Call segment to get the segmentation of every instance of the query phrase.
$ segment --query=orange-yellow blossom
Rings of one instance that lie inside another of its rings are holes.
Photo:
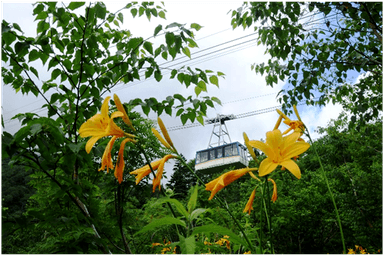
[[[305,128],[305,126],[303,122],[302,122],[296,107],[294,104],[293,108],[298,120],[292,120],[285,115],[284,113],[277,109],[276,110],[279,114],[280,115],[278,120],[276,124],[274,129],[277,129],[280,124],[282,118],[284,118],[284,123],[290,127],[285,131],[284,130],[283,135],[287,134],[288,133],[292,130],[301,134],[304,132]]]
[[[174,146],[172,141],[164,124],[161,118],[159,116],[158,119],[158,123],[164,137],[165,141],[163,139],[159,139],[162,138],[158,132],[157,133],[154,133],[157,138],[158,136],[158,138],[163,145],[172,150],[175,152],[177,152],[176,148]],[[166,144],[165,142],[166,140]]]
[[[155,192],[156,187],[159,187],[159,191],[160,189],[160,181],[162,177],[163,172],[165,163],[167,161],[171,158],[176,158],[176,156],[169,154],[160,159],[151,163],[152,171],[157,170],[156,177],[154,177],[153,182],[153,192]],[[137,175],[136,178],[136,186],[143,178],[151,173],[151,169],[149,165],[145,165],[145,166],[134,171],[130,172],[130,174]]]
[[[88,154],[94,145],[100,138],[108,136],[125,137],[134,138],[135,136],[124,132],[123,130],[114,123],[113,119],[117,117],[122,117],[125,115],[119,111],[113,112],[110,117],[108,113],[109,107],[108,103],[111,96],[108,96],[104,101],[101,108],[101,112],[95,115],[82,124],[79,130],[80,136],[84,138],[91,136],[87,143],[85,148]]]
[[[124,148],[126,143],[133,140],[129,138],[126,138],[121,142],[119,151],[116,165],[114,175],[118,181],[120,185],[123,179],[124,165],[125,167],[124,156]]]
[[[211,191],[211,194],[209,199],[207,200],[211,200],[217,192],[234,181],[238,179],[247,173],[253,171],[255,171],[259,168],[250,168],[246,168],[240,169],[227,172],[223,174],[217,178],[206,184],[206,186],[205,190],[210,191]]]
[[[123,113],[123,114],[122,118],[125,123],[134,131],[136,131],[132,124],[132,123],[129,118],[119,98],[115,93],[114,95],[114,101],[116,106],[118,110],[119,111]]]
[[[107,173],[109,173],[109,169],[113,169],[114,167],[112,160],[111,153],[112,148],[114,143],[117,138],[117,136],[113,136],[109,142],[108,143],[105,149],[102,157],[101,166],[98,171],[105,170],[103,169],[107,168]]]
[[[273,201],[273,204],[277,199],[277,186],[274,180],[270,178],[267,180],[270,181],[273,183],[273,192],[271,200]]]
[[[165,147],[172,150],[172,149],[168,142],[165,140],[164,139],[160,134],[155,128],[150,129],[152,130],[152,132]]]
[[[259,167],[259,176],[264,176],[272,172],[276,167],[280,165],[284,167],[290,171],[293,175],[299,179],[301,178],[301,174],[300,170],[298,166],[291,158],[299,155],[306,151],[311,145],[303,141],[298,141],[298,139],[302,134],[295,132],[287,136],[283,137],[280,130],[277,129],[266,133],[266,143],[259,141],[249,141],[249,144],[253,147],[259,149],[264,152],[267,157],[261,163]]]
[[[255,197],[256,189],[254,189],[243,211],[243,213],[249,212],[247,213],[250,214],[251,212],[252,209],[253,211],[253,202]]]
[[[246,133],[244,131],[243,133],[244,141],[247,148],[249,152],[252,157],[256,162],[257,163],[259,162],[253,149],[249,144],[249,139]]]

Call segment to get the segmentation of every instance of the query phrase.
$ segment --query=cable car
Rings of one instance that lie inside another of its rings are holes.
[[[225,124],[225,121],[231,120],[237,118],[233,115],[217,115],[216,118],[206,120],[206,123],[210,124],[213,123],[214,125],[211,136],[209,144],[207,149],[201,150],[196,152],[195,165],[195,170],[205,174],[219,172],[227,168],[232,166],[236,168],[236,169],[241,168],[248,166],[247,148],[239,142],[231,142],[231,140]],[[213,135],[218,136],[218,143],[212,143],[212,139]],[[226,135],[230,139],[228,144],[225,140]]]
[[[225,168],[233,166],[237,169],[242,168],[248,166],[247,150],[245,146],[238,142],[234,142],[227,144],[202,150],[196,152],[195,170],[205,174],[219,172],[225,169]]]

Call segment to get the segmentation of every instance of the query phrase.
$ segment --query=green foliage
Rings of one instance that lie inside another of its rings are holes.
[[[272,86],[279,81],[288,81],[289,88],[281,91],[279,100],[283,103],[283,107],[286,111],[299,101],[306,100],[307,104],[325,105],[329,101],[341,103],[347,99],[352,99],[349,104],[354,105],[350,109],[353,115],[353,119],[359,121],[360,125],[371,120],[378,118],[382,109],[382,2],[362,2],[344,3],[328,2],[324,3],[316,2],[307,3],[301,2],[282,3],[278,2],[252,2],[243,4],[243,6],[232,12],[232,27],[254,27],[258,34],[258,43],[266,46],[266,53],[271,56],[267,63],[256,63],[251,67],[261,75],[265,74],[266,84]],[[348,77],[351,71],[366,75],[353,86],[349,85]],[[314,23],[310,17],[321,25],[308,25],[305,23]]]
[[[253,180],[247,174],[222,190],[211,201],[207,201],[209,193],[193,174],[194,160],[187,163],[179,154],[168,188],[152,193],[149,177],[145,177],[137,185],[135,178],[129,173],[169,153],[150,131],[154,124],[132,110],[139,105],[147,116],[150,111],[171,115],[175,112],[184,125],[188,120],[202,122],[208,108],[221,103],[216,97],[201,96],[209,83],[218,86],[219,78],[225,76],[221,72],[185,67],[172,71],[170,77],[189,87],[193,84],[195,95],[172,94],[164,99],[134,99],[124,107],[135,129],[136,144],[127,143],[124,149],[125,165],[122,184],[117,183],[113,173],[98,171],[103,153],[110,138],[100,138],[88,155],[85,150],[86,138],[81,138],[78,133],[79,126],[97,113],[102,101],[101,96],[119,84],[141,79],[140,73],[160,81],[164,77],[157,61],[182,54],[190,57],[190,48],[197,47],[193,32],[201,29],[200,25],[192,23],[189,28],[176,22],[155,28],[153,37],[163,37],[164,42],[159,46],[147,39],[131,35],[129,30],[119,29],[125,18],[121,10],[111,14],[102,3],[75,2],[64,5],[53,2],[35,3],[33,13],[36,20],[37,38],[25,37],[18,25],[2,21],[2,60],[10,66],[2,69],[3,81],[24,94],[42,95],[46,102],[47,116],[42,116],[32,113],[20,113],[13,117],[20,120],[23,127],[13,135],[4,132],[2,136],[3,170],[2,195],[3,253],[43,254],[52,253],[127,253],[142,254],[172,252],[187,254],[202,253],[243,253],[253,249],[252,253],[341,253],[341,248],[333,206],[316,157],[311,148],[297,161],[303,174],[301,180],[297,180],[288,172],[277,171],[272,174],[277,184],[279,199],[273,204],[269,202],[271,187],[266,186],[264,192],[268,201],[264,204],[262,194],[257,191],[251,215],[244,214],[243,210],[255,185]],[[255,22],[269,18],[274,25],[269,29],[258,28],[260,43],[266,44],[272,57],[268,65],[260,64],[253,66],[258,73],[267,73],[267,83],[271,85],[287,77],[295,89],[287,92],[292,102],[283,97],[288,106],[302,97],[309,98],[314,88],[328,96],[321,98],[319,102],[330,100],[343,103],[345,108],[371,122],[360,122],[359,129],[354,129],[357,119],[352,116],[351,126],[343,116],[320,131],[325,135],[315,143],[340,210],[346,244],[351,247],[358,243],[373,252],[382,247],[382,120],[378,118],[381,82],[380,61],[381,43],[376,26],[381,26],[381,12],[375,11],[382,3],[312,3],[307,6],[310,12],[317,10],[326,16],[337,12],[344,17],[342,30],[328,28],[323,36],[318,35],[322,30],[303,33],[299,20],[304,3],[249,3],[233,13],[233,26],[249,27]],[[133,2],[124,6],[133,17],[145,16],[149,21],[155,17],[165,18],[165,9],[152,2]],[[355,86],[329,87],[333,75],[341,79],[352,69],[370,73]],[[40,81],[41,71],[36,68],[36,61],[40,61],[50,74],[48,81]],[[117,163],[119,145],[114,145],[111,151],[112,162]],[[270,208],[271,229],[266,225],[264,208]],[[119,117],[115,123],[126,131],[132,131]],[[219,174],[200,176],[204,183],[216,178]],[[327,80],[320,74],[335,70]],[[314,61],[306,62],[306,56],[314,57]],[[110,46],[116,46],[117,52],[110,51]],[[117,106],[111,100],[112,110]],[[356,95],[351,93],[356,87]]]
[[[149,20],[158,17],[165,19],[165,8],[152,2],[130,2],[115,13],[108,11],[104,3],[73,2],[69,3],[39,2],[34,5],[33,13],[35,17],[37,37],[26,37],[18,24],[2,21],[2,60],[8,65],[2,68],[3,81],[18,93],[40,95],[45,101],[46,115],[42,116],[32,113],[20,113],[13,117],[20,120],[23,127],[13,135],[3,133],[3,160],[9,157],[9,167],[24,168],[23,172],[16,172],[24,179],[19,181],[21,186],[13,186],[9,175],[9,182],[3,182],[5,206],[4,228],[17,222],[15,228],[4,234],[5,251],[13,253],[142,253],[147,249],[136,245],[142,243],[132,235],[139,231],[147,223],[145,218],[136,220],[130,216],[142,213],[140,208],[147,203],[152,194],[148,189],[148,178],[143,179],[137,187],[134,178],[128,173],[146,164],[143,153],[151,160],[162,156],[164,151],[151,131],[153,124],[131,110],[139,104],[147,116],[151,110],[159,115],[164,112],[171,116],[174,110],[184,123],[188,120],[202,122],[208,107],[214,107],[214,102],[221,103],[218,99],[200,95],[200,91],[196,91],[196,95],[183,96],[179,93],[160,101],[153,98],[133,100],[125,107],[140,139],[135,146],[127,142],[124,150],[125,168],[123,183],[118,185],[112,173],[97,172],[100,161],[109,138],[99,139],[89,155],[84,149],[87,139],[79,137],[78,131],[81,124],[96,114],[102,103],[102,96],[119,84],[127,84],[143,78],[140,74],[145,74],[145,79],[153,77],[158,81],[163,80],[163,70],[158,64],[159,60],[184,54],[190,57],[190,48],[197,47],[193,33],[202,27],[194,22],[189,27],[175,22],[163,27],[156,26],[153,37],[145,39],[137,35],[133,36],[129,30],[120,28],[124,21],[123,9],[134,17],[144,16]],[[193,84],[200,88],[202,83],[218,85],[218,78],[225,74],[184,67],[175,70],[176,74],[185,74],[185,79],[179,81],[187,86]],[[24,196],[19,198],[23,205],[20,210],[17,201],[10,201],[19,189],[25,192]],[[48,80],[41,81],[41,77],[45,71],[38,67],[42,64],[48,73]],[[150,41],[154,36],[163,38],[163,42],[158,45]],[[111,156],[117,158],[118,145],[114,145]],[[27,184],[35,191],[32,197],[27,189]],[[35,237],[23,245],[22,238]],[[121,120],[117,121],[119,126],[126,128]]]
[[[189,191],[193,184],[196,184],[197,180],[197,179],[188,169],[188,168],[183,165],[181,161],[177,160],[173,168],[173,173],[168,183],[167,184],[167,188],[171,189],[173,192],[172,198],[174,198],[180,200],[186,199],[187,197],[186,191]],[[194,164],[196,163],[192,160],[193,161],[188,162],[188,166],[194,169]]]
[[[349,129],[344,115],[337,120],[333,121],[327,128],[320,129],[324,136],[315,142],[315,146],[319,154],[331,186],[341,217],[345,242],[348,248],[354,247],[355,244],[362,244],[375,250],[381,248],[382,214],[382,122],[366,125],[359,133],[354,129]],[[302,172],[302,179],[298,181],[291,178],[288,172],[281,173],[277,184],[279,198],[273,206],[273,213],[272,217],[276,252],[281,253],[343,253],[333,206],[317,159],[313,153],[312,146],[305,155],[298,161]]]

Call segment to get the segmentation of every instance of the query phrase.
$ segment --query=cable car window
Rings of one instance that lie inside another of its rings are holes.
[[[221,147],[216,149],[217,151],[217,158],[222,158],[223,153],[221,152],[223,152],[223,148]]]
[[[239,155],[238,149],[237,148],[237,144],[233,144],[232,147],[232,155]]]
[[[200,162],[200,157],[201,153],[197,153],[196,156],[196,164],[199,164]]]
[[[229,145],[224,148],[224,153],[225,157],[228,157],[233,155],[232,145]]]
[[[210,160],[215,159],[215,151],[217,150],[213,149],[212,149],[209,151],[210,155]]]
[[[202,151],[204,152],[200,152],[200,158],[201,162],[209,161],[208,160],[208,151]]]

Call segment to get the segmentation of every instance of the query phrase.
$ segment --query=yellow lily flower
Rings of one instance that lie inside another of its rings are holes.
[[[115,93],[114,95],[114,101],[116,106],[118,110],[119,111],[123,113],[123,114],[122,118],[125,123],[134,131],[136,131],[132,124],[132,123],[129,118],[119,98]]]
[[[284,167],[290,171],[293,175],[299,179],[301,178],[301,174],[300,170],[298,166],[291,158],[299,155],[306,151],[311,145],[303,141],[297,141],[302,134],[295,132],[287,136],[283,137],[280,130],[277,129],[266,133],[266,143],[259,141],[249,141],[249,144],[253,147],[262,150],[266,154],[267,158],[262,161],[259,167],[259,176],[264,176],[272,172],[276,167],[280,165]]]
[[[124,165],[125,167],[124,156],[124,148],[126,143],[130,141],[134,141],[130,138],[126,138],[121,142],[119,151],[118,156],[118,157],[114,174],[116,179],[118,179],[120,185],[123,179]]]
[[[172,141],[164,124],[161,118],[159,116],[158,119],[158,123],[164,137],[164,140],[158,131],[156,129],[152,128],[152,131],[154,134],[164,146],[171,150],[175,152],[177,152],[176,148],[174,146]]]
[[[205,190],[210,191],[211,191],[211,194],[209,199],[207,200],[211,200],[217,192],[234,181],[238,179],[247,173],[253,171],[257,170],[257,168],[250,168],[246,168],[240,169],[227,172],[223,174],[219,177],[206,184],[206,186]]]
[[[109,169],[113,169],[114,167],[112,160],[111,153],[112,148],[114,143],[117,138],[117,136],[113,136],[109,142],[108,143],[106,147],[102,157],[101,166],[99,169],[99,171],[104,170],[106,166],[107,168],[107,173],[109,173]]]
[[[255,197],[256,189],[254,189],[243,211],[243,213],[249,212],[247,213],[250,214],[251,212],[252,209],[253,211],[253,202]]]
[[[249,139],[246,133],[244,131],[243,133],[244,141],[249,153],[250,153],[250,154],[257,164],[258,162],[259,164],[259,162],[253,149],[249,144]]]
[[[92,136],[87,142],[85,149],[89,153],[94,145],[100,138],[108,136],[116,136],[117,138],[122,137],[127,137],[134,138],[134,135],[126,133],[114,123],[113,119],[117,117],[122,117],[125,115],[121,112],[117,111],[111,114],[111,116],[108,115],[109,104],[108,104],[110,97],[109,95],[104,101],[101,108],[101,113],[96,114],[80,126],[79,132],[80,136],[84,138],[87,137]]]
[[[273,179],[269,178],[268,181],[271,181],[273,184],[273,192],[272,196],[271,201],[273,201],[273,204],[277,199],[277,187],[276,183]]]
[[[154,177],[153,182],[153,192],[155,192],[156,187],[159,187],[159,191],[160,189],[160,181],[162,177],[163,172],[165,163],[167,161],[171,158],[176,158],[176,156],[169,154],[160,159],[151,163],[151,166],[153,170],[157,170],[156,177]],[[151,173],[151,169],[149,165],[145,165],[145,166],[134,171],[130,172],[130,174],[137,175],[136,178],[136,186],[143,178]]]
[[[279,126],[282,118],[286,119],[283,122],[290,127],[285,131],[284,130],[283,135],[287,134],[288,133],[292,130],[295,132],[300,132],[298,133],[303,134],[305,127],[304,123],[302,122],[299,114],[295,105],[293,105],[294,111],[298,119],[294,121],[287,117],[284,113],[277,109],[276,110],[279,114],[280,115],[278,120],[276,124],[274,129],[277,129]]]
[[[120,184],[123,179],[123,173],[124,165],[123,152],[125,144],[129,141],[136,142],[136,141],[132,139],[136,136],[126,133],[119,127],[114,123],[113,119],[117,117],[122,117],[125,122],[128,118],[125,111],[116,95],[115,96],[115,101],[118,109],[122,110],[125,112],[117,111],[113,112],[110,117],[108,113],[109,109],[109,102],[110,96],[106,97],[102,105],[101,109],[101,113],[96,114],[80,126],[79,133],[81,137],[91,137],[87,142],[85,149],[89,153],[94,145],[100,138],[108,136],[112,136],[111,140],[108,143],[103,154],[101,164],[99,171],[103,170],[107,167],[107,174],[109,170],[114,168],[112,160],[111,151],[114,143],[117,138],[127,137],[121,142],[117,163],[115,170],[115,176],[118,180]]]

